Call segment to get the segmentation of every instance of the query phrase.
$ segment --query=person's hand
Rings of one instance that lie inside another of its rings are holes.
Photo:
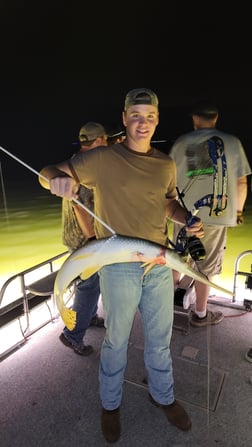
[[[244,222],[243,212],[241,211],[237,211],[237,217],[236,221],[237,225],[242,225]]]
[[[204,236],[203,221],[202,223],[201,219],[194,217],[193,222],[194,223],[189,226],[186,226],[185,228],[187,233],[191,235],[191,236],[195,236],[199,238],[203,238]]]
[[[79,184],[75,181],[75,179],[66,175],[62,176],[58,176],[50,179],[50,187],[51,193],[57,195],[55,196],[64,197],[69,200],[75,199],[79,198],[77,193],[79,188]]]

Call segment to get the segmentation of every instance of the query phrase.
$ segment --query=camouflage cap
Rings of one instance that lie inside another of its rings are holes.
[[[86,124],[82,126],[79,132],[79,139],[80,143],[83,143],[95,140],[96,138],[105,136],[106,135],[106,131],[104,127],[99,123],[95,122],[87,122]]]
[[[125,100],[125,105],[124,109],[127,110],[130,106],[144,104],[148,105],[152,105],[158,107],[158,98],[156,94],[151,90],[146,88],[138,88],[132,90],[127,93]]]

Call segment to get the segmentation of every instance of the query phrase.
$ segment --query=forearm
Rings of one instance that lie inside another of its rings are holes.
[[[177,200],[169,200],[167,201],[166,214],[168,219],[174,222],[184,225],[186,224],[186,212],[185,210],[180,204]]]
[[[246,177],[242,177],[237,179],[237,211],[243,211],[244,206],[247,196],[248,187],[247,184],[247,179]]]
[[[59,169],[55,166],[46,166],[40,171],[39,182],[43,188],[50,190],[50,181],[52,178],[64,176],[67,174],[65,172]]]

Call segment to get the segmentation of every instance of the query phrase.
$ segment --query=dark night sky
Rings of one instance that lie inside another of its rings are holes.
[[[1,100],[0,119],[1,140],[0,145],[38,170],[44,165],[65,159],[73,152],[72,142],[76,140],[79,129],[84,122],[90,120],[100,121],[107,125],[121,122],[121,113],[125,94],[130,88],[149,87],[158,94],[160,102],[160,123],[155,136],[171,141],[184,131],[191,130],[191,122],[187,112],[194,101],[201,98],[210,98],[219,105],[221,113],[218,127],[240,137],[251,162],[252,137],[251,132],[251,103],[252,99],[250,50],[251,38],[249,12],[228,4],[228,10],[218,11],[219,3],[199,3],[200,7],[194,2],[172,4],[158,0],[148,6],[146,1],[106,2],[72,2],[57,1],[41,2],[1,0],[0,9],[0,27],[1,47],[0,96]],[[17,163],[1,153],[1,164],[16,173]],[[21,173],[28,175],[24,167]]]

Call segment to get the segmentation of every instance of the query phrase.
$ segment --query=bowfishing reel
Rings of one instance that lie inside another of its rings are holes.
[[[200,261],[205,259],[206,252],[204,247],[200,239],[195,236],[188,236],[184,226],[179,232],[176,240],[175,249],[183,256],[188,256],[188,253],[194,261]],[[187,219],[187,226],[190,227],[194,223],[199,220],[196,216],[193,216],[190,212]]]
[[[205,259],[206,254],[205,249],[202,243],[198,237],[194,236],[188,236],[186,231],[186,227],[183,227],[179,232],[176,239],[175,250],[179,252],[183,256],[188,256],[188,253],[194,261],[200,261]],[[186,211],[187,214],[186,219],[186,226],[189,227],[200,220],[197,216],[194,215],[187,209],[183,200],[183,196],[180,192],[178,188],[177,189],[178,195],[182,205]]]

